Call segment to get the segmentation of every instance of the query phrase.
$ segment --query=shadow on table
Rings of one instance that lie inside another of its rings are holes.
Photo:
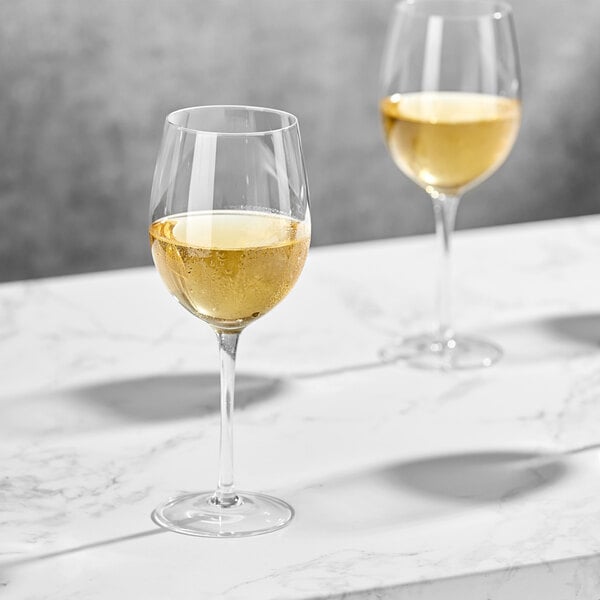
[[[583,314],[563,315],[508,324],[484,331],[485,336],[499,344],[504,350],[503,362],[517,363],[566,358],[594,353],[600,351],[600,313],[587,313]]]
[[[501,363],[527,363],[551,359],[567,358],[600,352],[600,313],[587,313],[583,314],[563,315],[511,323],[477,332],[500,345],[505,353]],[[353,372],[372,370],[387,366],[393,362],[381,358],[352,365],[334,367],[292,375],[290,379],[315,379],[321,377],[340,375]],[[405,361],[397,360],[398,365],[409,364]]]
[[[3,424],[8,436],[67,435],[92,430],[97,431],[126,423],[145,423],[168,422],[217,414],[220,410],[219,375],[210,373],[161,375],[101,383],[51,392],[44,390],[31,395],[21,397],[3,407]],[[236,385],[236,409],[241,410],[256,403],[270,401],[282,391],[286,384],[285,380],[258,375],[238,374]],[[53,410],[46,410],[50,404]]]
[[[149,530],[102,540],[68,548],[31,556],[20,558],[9,559],[4,561],[0,561],[0,569],[6,569],[17,566],[70,555],[135,540],[146,537],[169,532],[166,530],[157,527]]]
[[[472,504],[505,501],[524,495],[551,484],[564,475],[566,469],[564,463],[556,456],[524,452],[482,452],[432,457],[406,462],[384,469],[380,473],[381,478],[395,486],[406,487],[421,493]]]
[[[569,315],[564,315],[559,317],[549,318],[542,321],[543,325],[564,339],[568,339],[579,342],[594,348],[600,349],[600,313],[587,313],[589,314]]]
[[[528,452],[482,452],[428,457],[398,463],[381,468],[344,475],[287,495],[290,502],[296,507],[299,518],[304,520],[307,526],[323,529],[347,530],[350,523],[353,528],[374,529],[403,523],[408,526],[425,521],[433,521],[489,504],[507,503],[537,492],[559,481],[566,473],[568,468],[563,455]]]
[[[212,413],[218,413],[220,409],[220,382],[218,374],[178,374],[166,376],[156,376],[112,382],[79,388],[69,393],[79,401],[86,401],[130,420],[143,421],[163,421],[199,417]],[[241,409],[253,403],[267,400],[279,391],[285,383],[280,379],[239,373],[236,378],[235,401],[237,409]]]

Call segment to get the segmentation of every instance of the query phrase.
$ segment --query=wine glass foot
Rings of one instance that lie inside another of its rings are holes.
[[[467,336],[454,336],[450,341],[442,341],[432,335],[420,335],[407,338],[384,348],[380,351],[380,357],[386,362],[405,361],[408,365],[424,369],[451,370],[473,369],[488,367],[496,363],[503,355],[502,349],[493,343],[483,339]]]
[[[178,533],[203,537],[241,537],[257,535],[274,531],[286,526],[294,516],[294,509],[285,502],[277,498],[260,493],[237,492],[238,500],[234,505],[227,507],[220,506],[213,501],[214,492],[201,492],[199,493],[190,493],[171,499],[153,511],[152,518],[155,523],[164,528]]]

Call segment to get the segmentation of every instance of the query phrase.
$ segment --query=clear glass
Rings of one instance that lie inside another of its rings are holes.
[[[167,117],[153,181],[150,211],[150,239],[154,262],[167,288],[182,306],[215,329],[219,346],[221,374],[221,422],[218,482],[215,490],[186,494],[169,500],[153,512],[153,520],[162,527],[181,533],[199,536],[224,537],[248,536],[274,531],[288,524],[294,513],[292,507],[280,499],[263,494],[239,491],[234,487],[233,464],[233,422],[235,367],[238,338],[243,329],[279,303],[293,287],[303,267],[310,242],[310,217],[308,188],[297,119],[291,114],[271,109],[239,106],[207,106],[178,110]]]
[[[519,61],[511,9],[506,3],[486,0],[405,0],[396,5],[390,24],[382,63],[380,97],[380,108],[385,139],[392,158],[401,171],[426,191],[433,201],[436,235],[440,249],[440,266],[437,303],[438,321],[435,331],[401,340],[382,350],[382,356],[387,360],[405,359],[411,365],[425,368],[448,369],[488,367],[502,356],[502,350],[492,342],[454,332],[451,313],[451,242],[457,208],[463,194],[490,176],[506,159],[517,136],[521,117]]]

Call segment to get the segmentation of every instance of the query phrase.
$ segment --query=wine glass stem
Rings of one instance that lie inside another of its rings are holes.
[[[440,247],[440,253],[439,274],[437,298],[437,309],[438,315],[437,334],[440,342],[447,346],[454,339],[454,331],[452,327],[452,275],[451,252],[451,239],[454,228],[456,213],[461,197],[437,193],[432,196],[435,219],[435,228]]]
[[[217,331],[220,357],[221,399],[221,418],[220,441],[219,474],[218,485],[212,499],[213,503],[225,508],[235,505],[238,501],[238,497],[235,492],[233,478],[233,421],[236,353],[240,332],[231,332]]]

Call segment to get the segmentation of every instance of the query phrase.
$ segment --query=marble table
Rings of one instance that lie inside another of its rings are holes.
[[[239,488],[273,493],[287,499],[298,511],[290,526],[272,534],[244,539],[202,539],[162,531],[149,520],[153,507],[178,491],[211,488],[216,478],[218,423],[216,344],[211,330],[174,304],[152,267],[0,285],[0,597],[7,600],[186,599],[503,600],[598,600],[600,593],[600,217],[587,217],[458,233],[455,245],[456,328],[485,335],[503,345],[505,357],[497,366],[479,371],[431,372],[379,361],[379,349],[399,335],[429,327],[432,314],[436,252],[431,236],[314,249],[299,283],[285,302],[243,334],[239,348],[238,408],[235,421],[236,471]]]

